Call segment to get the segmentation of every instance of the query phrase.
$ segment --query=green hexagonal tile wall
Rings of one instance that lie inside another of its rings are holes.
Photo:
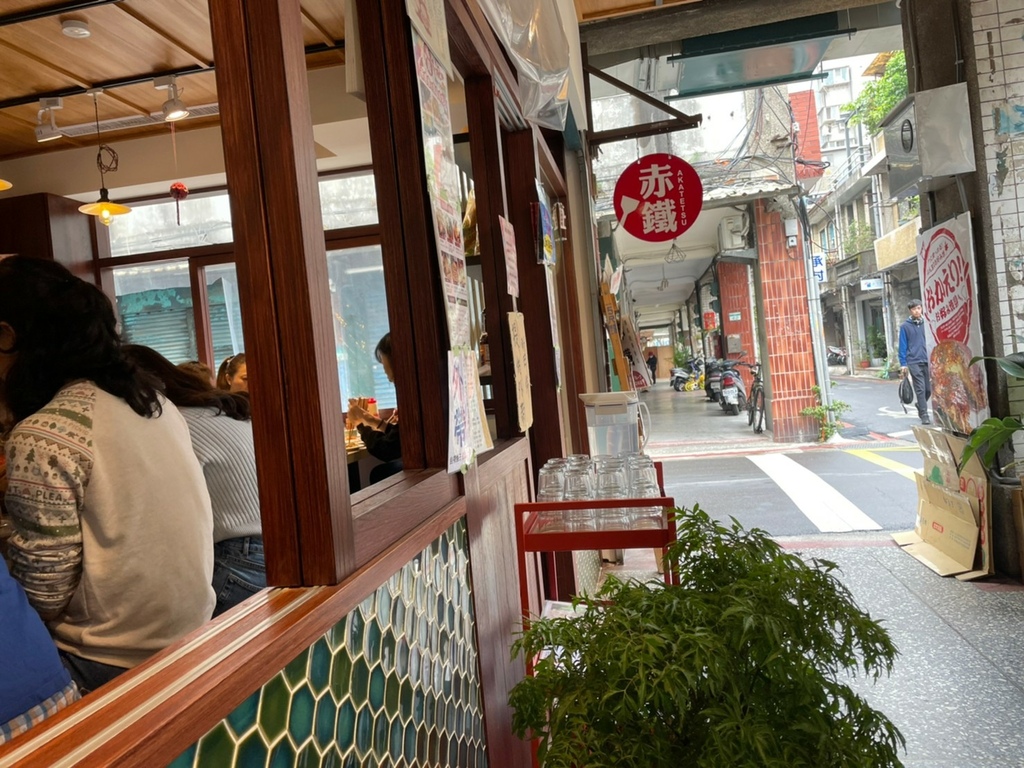
[[[442,766],[487,766],[468,564],[468,539],[464,521],[459,521],[289,664],[220,723],[174,761],[172,768],[246,768],[265,765],[274,768],[406,765],[415,768]]]

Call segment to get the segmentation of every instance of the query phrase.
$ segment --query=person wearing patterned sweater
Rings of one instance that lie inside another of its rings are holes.
[[[125,345],[125,353],[138,365],[158,378],[168,399],[178,407],[188,424],[193,449],[202,467],[211,499],[213,514],[214,565],[213,584],[217,599],[215,617],[267,586],[254,447],[248,392],[230,392],[214,387],[206,376],[176,366],[157,351],[141,345]]]
[[[83,691],[90,691],[204,624],[211,616],[215,600],[212,585],[212,510],[201,467],[192,451],[186,423],[175,407],[160,396],[156,381],[124,356],[111,303],[99,289],[79,279],[57,263],[14,255],[0,260],[0,400],[15,422],[5,443],[9,484],[4,500],[14,529],[8,543],[11,573],[22,585],[30,603],[49,626],[65,666]]]

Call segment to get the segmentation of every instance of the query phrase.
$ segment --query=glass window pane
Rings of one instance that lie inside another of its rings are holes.
[[[151,347],[175,363],[197,358],[197,353],[192,298],[187,259],[168,262],[124,267],[113,270],[116,301],[121,324],[122,336],[126,341]]]
[[[244,339],[242,327],[236,268],[233,263],[205,267],[208,303],[208,317],[210,325],[213,345],[213,359],[216,367],[226,358],[244,351]]]
[[[321,180],[319,184],[323,225],[325,230],[337,229],[377,224],[378,218],[373,172],[367,172]]]
[[[191,196],[180,202],[180,225],[174,200],[133,203],[131,214],[114,218],[110,224],[111,256],[124,256],[215,244],[231,243],[233,238],[229,200],[226,192],[214,194]]]
[[[383,369],[373,354],[380,339],[389,329],[381,250],[379,245],[329,251],[327,255],[340,387],[344,406],[349,397],[375,397],[380,408],[396,407],[395,387],[388,381]]]

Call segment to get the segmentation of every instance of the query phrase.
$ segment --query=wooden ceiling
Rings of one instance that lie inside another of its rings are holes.
[[[677,5],[699,2],[701,0],[574,0],[578,22],[583,22],[641,13]]]
[[[53,3],[39,0],[0,0],[0,159],[96,143],[94,132],[37,144],[35,133],[40,97],[63,95],[63,108],[54,113],[58,128],[94,124],[93,98],[85,91],[97,87],[105,87],[98,101],[100,121],[146,117],[160,112],[168,92],[154,88],[153,77],[176,72],[180,98],[191,107],[216,105],[217,97],[207,0],[78,0]],[[340,0],[301,0],[308,66],[316,67],[343,64],[345,23]],[[168,124],[161,122],[101,133],[103,142],[169,131]],[[62,23],[68,19],[87,22],[91,36],[73,40],[62,32]],[[190,117],[176,123],[176,130],[217,124],[216,110],[207,110],[208,116]]]

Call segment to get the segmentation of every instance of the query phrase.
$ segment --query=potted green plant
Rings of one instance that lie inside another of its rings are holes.
[[[978,453],[985,467],[992,467],[999,452],[1006,443],[1010,441],[1015,433],[1024,429],[1024,423],[1017,417],[1008,416],[1003,418],[995,417],[987,419],[974,429],[968,437],[960,462],[962,468],[972,456]],[[985,359],[993,359],[1006,375],[1016,378],[1024,378],[1024,353],[1017,352],[1005,357],[976,357],[971,360],[971,366]],[[1024,342],[1024,337],[1017,337],[1019,341]]]
[[[843,681],[849,673],[860,671],[874,679],[892,670],[897,651],[884,628],[856,606],[848,590],[835,577],[836,564],[820,559],[807,562],[781,549],[764,531],[722,526],[697,507],[675,510],[679,540],[667,550],[666,565],[678,572],[679,584],[609,580],[594,598],[578,598],[576,616],[533,620],[514,644],[514,653],[536,661],[533,672],[512,689],[513,729],[520,737],[538,739],[538,761],[547,768],[593,765],[640,766],[814,766],[899,766],[904,738],[890,720],[870,706]]]

